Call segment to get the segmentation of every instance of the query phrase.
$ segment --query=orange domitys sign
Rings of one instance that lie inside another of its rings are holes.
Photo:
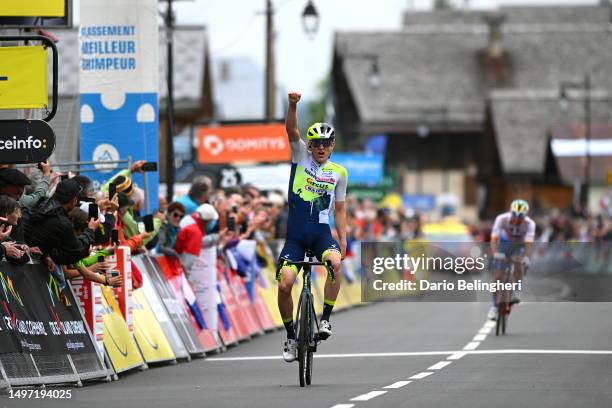
[[[257,124],[235,125],[224,125],[216,127],[201,127],[197,128],[198,146],[198,161],[203,164],[245,162],[281,162],[290,160],[290,149],[284,124]]]

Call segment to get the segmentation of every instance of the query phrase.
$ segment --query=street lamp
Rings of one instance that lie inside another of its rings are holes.
[[[583,211],[588,211],[589,206],[589,196],[591,173],[591,155],[590,151],[591,133],[592,122],[591,113],[591,81],[590,74],[586,73],[583,82],[572,82],[568,81],[560,83],[559,98],[560,109],[565,112],[569,106],[569,102],[568,89],[578,89],[584,91],[584,115],[585,137],[585,155],[584,178],[584,186],[581,192],[580,202]]]
[[[416,132],[419,138],[424,141],[431,133],[431,125],[441,125],[443,129],[447,130],[448,118],[448,107],[442,106],[437,107],[429,107],[420,109],[421,122],[416,128]],[[449,159],[449,148],[443,148],[440,154],[441,160],[443,164],[442,173],[442,191],[446,193],[449,191],[450,184],[448,163]],[[442,137],[442,143],[447,145],[449,141],[447,133],[445,133]],[[436,141],[432,141],[429,143],[439,143]],[[423,184],[420,180],[418,184]]]
[[[309,0],[302,13],[303,25],[304,30],[307,36],[310,40],[314,39],[319,27],[319,16],[317,11],[312,0]]]
[[[428,126],[424,124],[422,124],[417,127],[417,133],[419,137],[424,139],[424,138],[428,137],[430,130]]]
[[[375,89],[380,87],[381,83],[381,78],[378,63],[378,59],[375,57],[372,61],[370,68],[370,72],[368,74],[368,80],[370,87]]]

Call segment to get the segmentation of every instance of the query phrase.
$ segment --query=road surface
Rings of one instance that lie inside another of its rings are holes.
[[[282,407],[302,408],[454,407],[591,407],[612,407],[612,305],[608,303],[523,303],[513,310],[506,337],[496,337],[494,326],[485,319],[489,305],[485,303],[464,303],[388,302],[367,305],[336,314],[332,318],[334,336],[320,346],[315,359],[313,386],[306,388],[299,387],[296,363],[288,364],[279,359],[285,332],[270,333],[239,345],[221,354],[172,365],[153,367],[146,371],[121,375],[120,380],[110,383],[90,383],[82,388],[73,388],[72,400],[39,400],[17,401],[2,397],[1,406],[106,408],[111,407],[229,407],[261,408]]]

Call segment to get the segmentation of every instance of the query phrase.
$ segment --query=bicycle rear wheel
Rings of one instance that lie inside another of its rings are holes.
[[[312,366],[312,361],[309,362],[309,339],[311,319],[310,312],[310,308],[308,295],[304,293],[301,295],[300,306],[300,312],[298,342],[299,375],[300,387],[304,387],[305,385],[310,384],[311,373],[308,373]]]
[[[502,325],[504,321],[504,308],[502,304],[498,304],[497,309],[496,330],[496,336],[500,336],[499,335],[502,329]]]

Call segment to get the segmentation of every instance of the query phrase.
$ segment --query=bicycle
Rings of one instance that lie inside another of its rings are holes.
[[[500,334],[505,335],[507,322],[513,305],[517,303],[512,296],[514,290],[507,290],[498,290],[496,294],[497,318],[496,323],[496,337]],[[509,283],[513,283],[516,264],[514,260],[509,260],[504,267],[502,281],[504,284]]]
[[[321,341],[318,330],[319,324],[314,307],[314,300],[311,288],[311,270],[313,266],[324,266],[328,274],[333,277],[330,261],[324,262],[312,262],[313,256],[312,252],[307,252],[308,261],[295,262],[291,261],[286,261],[283,265],[294,265],[303,269],[303,287],[299,298],[294,325],[294,329],[297,337],[298,347],[299,377],[300,387],[304,387],[311,384],[313,369],[313,353],[317,351],[317,346]]]

